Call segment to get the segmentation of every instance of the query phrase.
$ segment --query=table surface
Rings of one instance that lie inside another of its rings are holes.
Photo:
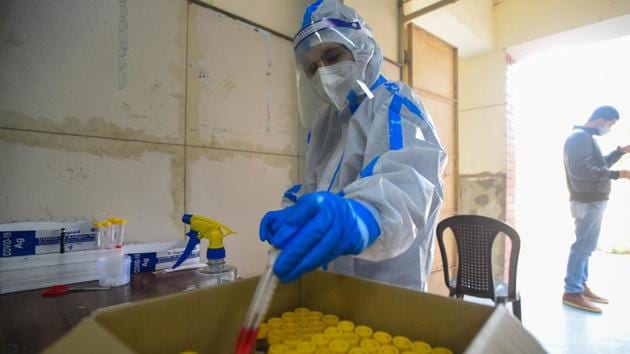
[[[144,273],[133,275],[130,284],[105,290],[73,292],[59,296],[46,298],[41,296],[42,289],[8,294],[0,295],[0,353],[38,353],[53,343],[65,334],[85,317],[89,315],[95,310],[106,307],[181,292],[194,283],[194,270],[184,270],[176,272],[156,275],[149,273]],[[75,284],[79,287],[98,286],[97,281]]]

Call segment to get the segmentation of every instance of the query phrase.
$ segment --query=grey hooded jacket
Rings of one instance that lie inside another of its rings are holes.
[[[575,126],[573,132],[567,139],[564,146],[564,163],[566,174],[567,183],[572,201],[578,201],[587,203],[608,200],[611,189],[611,180],[619,178],[619,172],[610,169],[624,154],[623,150],[618,148],[608,155],[604,157],[593,135],[598,134],[597,129],[579,126]]]

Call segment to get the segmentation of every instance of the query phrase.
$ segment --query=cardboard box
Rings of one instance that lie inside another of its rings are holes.
[[[458,353],[545,353],[541,346],[502,305],[497,308],[434,295],[326,272],[317,271],[307,275],[297,282],[279,285],[269,310],[268,318],[302,306],[328,313],[395,334],[405,335],[415,340],[423,339],[435,346],[446,346]],[[251,278],[233,283],[101,310],[84,320],[64,337],[44,352],[49,354],[74,353],[164,353],[175,354],[185,350],[194,350],[200,353],[232,353],[237,335],[258,279]]]

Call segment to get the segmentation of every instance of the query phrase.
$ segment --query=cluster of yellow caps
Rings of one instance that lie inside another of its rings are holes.
[[[94,227],[105,227],[113,225],[119,225],[117,224],[123,225],[127,223],[126,219],[114,217],[111,217],[103,221],[100,221],[94,222]]]
[[[127,223],[126,219],[111,217],[103,221],[98,221],[94,222],[94,227],[106,227],[119,224],[122,225]]]
[[[442,347],[432,348],[428,343],[421,341],[412,341],[408,338],[403,336],[393,336],[383,331],[375,331],[366,325],[356,325],[352,322],[347,320],[340,320],[338,316],[310,310],[301,306],[292,312],[285,312],[279,317],[270,318],[259,326],[258,340],[266,340],[269,345],[268,354],[339,354],[343,353],[352,354],[452,354],[452,350]]]

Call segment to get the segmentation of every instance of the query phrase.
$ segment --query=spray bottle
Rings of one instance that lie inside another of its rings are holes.
[[[231,282],[237,279],[237,269],[230,265],[225,264],[225,250],[223,242],[223,237],[236,233],[222,224],[210,218],[198,215],[184,214],[182,217],[182,222],[190,225],[190,230],[186,235],[190,238],[183,253],[178,260],[172,267],[174,269],[184,262],[198,244],[202,238],[208,239],[209,243],[207,251],[207,266],[196,270],[195,277],[195,284],[198,289],[201,288],[223,283]]]

